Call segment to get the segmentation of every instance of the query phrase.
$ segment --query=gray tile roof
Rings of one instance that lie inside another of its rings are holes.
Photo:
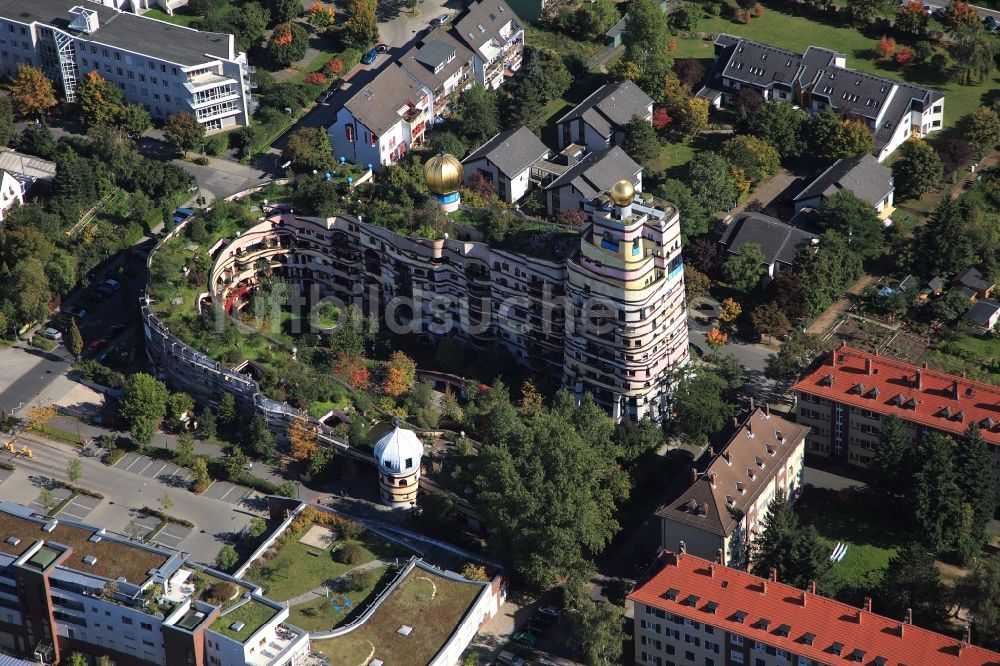
[[[739,249],[743,244],[754,243],[759,244],[768,265],[778,262],[788,265],[793,265],[798,252],[809,245],[816,236],[772,217],[755,213],[740,213],[734,218],[725,231],[720,241],[731,254],[739,254]]]
[[[34,180],[51,180],[55,178],[57,167],[56,163],[35,156],[13,151],[2,151],[0,155],[0,169],[17,176]]]
[[[807,200],[816,197],[828,198],[842,190],[850,191],[859,198],[868,202],[874,206],[881,202],[894,189],[892,171],[880,163],[871,153],[856,157],[838,160],[811,183],[796,197],[795,201]]]
[[[198,31],[126,12],[119,12],[95,3],[76,0],[0,0],[0,17],[23,23],[37,22],[69,32],[89,41],[187,66],[201,64],[216,58],[234,58],[231,35]],[[75,6],[81,6],[98,12],[98,29],[89,35],[69,30],[69,10]]]
[[[467,11],[454,25],[454,33],[471,48],[476,51],[493,39],[502,45],[506,40],[499,32],[512,19],[515,25],[514,32],[521,28],[521,20],[504,0],[480,0],[469,5]]]
[[[497,134],[467,157],[461,161],[466,165],[481,159],[486,159],[497,167],[499,171],[509,178],[513,178],[550,152],[547,146],[527,128],[522,126],[516,129],[505,131]]]
[[[472,58],[472,53],[465,45],[455,38],[443,27],[436,27],[400,58],[400,64],[415,78],[431,90],[435,90]],[[435,73],[435,68],[441,64],[441,69]],[[452,53],[455,57],[448,61]]]
[[[608,190],[615,183],[621,180],[635,181],[636,174],[641,171],[641,166],[632,160],[618,145],[608,149],[591,152],[556,179],[547,185],[545,189],[555,189],[571,184],[586,197],[594,197]]]
[[[582,102],[558,120],[558,124],[581,118],[603,136],[609,136],[614,130],[623,126],[634,116],[646,117],[653,100],[632,81],[627,80],[623,82],[604,84]]]
[[[968,311],[963,315],[962,319],[967,322],[983,327],[987,326],[990,320],[1000,308],[1000,302],[989,299],[981,299],[976,301]]]
[[[378,136],[384,133],[401,120],[398,110],[409,103],[415,104],[424,94],[421,89],[397,64],[391,63],[370,82],[358,90],[344,105],[356,119]]]
[[[986,292],[993,288],[994,284],[986,279],[977,268],[970,268],[955,279],[955,282],[978,292]]]

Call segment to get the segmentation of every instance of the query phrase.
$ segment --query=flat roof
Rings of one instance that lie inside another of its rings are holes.
[[[82,39],[186,66],[197,65],[216,58],[230,59],[234,57],[231,34],[204,32],[125,12],[117,11],[101,5],[83,0],[0,0],[0,17],[13,21],[29,24],[36,22],[57,28]],[[89,34],[70,29],[70,8],[82,6],[97,13],[98,29]]]

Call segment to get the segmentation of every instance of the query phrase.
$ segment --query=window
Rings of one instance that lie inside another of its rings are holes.
[[[744,663],[744,655],[740,652],[730,651],[730,660],[735,663],[740,664]]]
[[[404,469],[409,469],[413,467],[413,460],[412,458],[408,458],[405,460],[405,464]]]
[[[122,616],[122,623],[128,625],[132,625],[134,621],[130,618],[125,616]]]
[[[776,656],[780,659],[784,661],[790,661],[790,654],[788,651],[778,648],[780,649],[776,649]]]
[[[685,659],[692,662],[696,659],[695,658],[694,652],[690,651],[686,651],[685,654]]]
[[[734,645],[740,646],[744,645],[744,639],[741,635],[732,634],[730,637],[730,642]]]

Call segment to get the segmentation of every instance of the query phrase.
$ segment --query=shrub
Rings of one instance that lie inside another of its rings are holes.
[[[308,73],[304,80],[306,84],[317,85],[325,85],[327,82],[327,78],[322,72],[317,71]]]
[[[229,139],[228,135],[215,135],[206,140],[205,153],[212,156],[220,156],[227,150],[229,143]]]
[[[194,163],[201,166],[207,166],[209,163],[208,157],[200,156],[193,160],[193,164]]]
[[[214,605],[221,605],[235,596],[238,588],[234,583],[224,581],[213,584],[204,591],[202,597],[205,601]]]
[[[358,544],[346,544],[337,549],[333,555],[338,562],[349,565],[356,565],[361,563],[364,558],[364,551]]]
[[[351,521],[347,521],[339,528],[346,539],[353,540],[357,540],[366,532],[366,528],[362,524]]]
[[[375,584],[379,576],[378,569],[362,569],[364,570],[352,571],[344,578],[344,587],[345,591],[354,592],[359,592],[369,588]]]

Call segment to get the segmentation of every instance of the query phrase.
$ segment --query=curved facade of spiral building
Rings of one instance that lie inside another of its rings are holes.
[[[664,419],[673,369],[688,361],[688,339],[679,222],[676,209],[662,202],[639,198],[628,187],[594,199],[586,208],[587,221],[580,235],[579,246],[562,259],[536,257],[474,241],[466,228],[456,227],[445,239],[427,240],[406,236],[349,216],[310,218],[272,210],[255,226],[213,252],[214,264],[209,277],[211,298],[232,314],[245,305],[265,263],[299,290],[299,300],[309,307],[324,299],[341,305],[355,304],[378,317],[392,332],[414,334],[429,340],[455,335],[477,350],[499,343],[521,364],[554,377],[580,397],[587,391],[615,417]]]

